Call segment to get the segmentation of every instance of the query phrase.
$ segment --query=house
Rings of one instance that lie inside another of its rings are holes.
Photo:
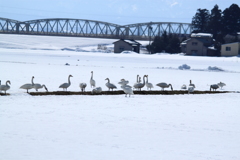
[[[192,33],[190,38],[182,42],[181,45],[180,44],[183,53],[186,53],[186,55],[206,56],[217,56],[217,50],[213,48],[214,42],[214,40],[212,34],[206,33]]]
[[[121,53],[123,51],[133,51],[137,53],[141,52],[140,51],[140,46],[142,45],[138,42],[134,40],[131,40],[121,39],[113,43],[114,45],[114,53]]]
[[[221,56],[238,56],[240,53],[240,42],[235,42],[233,43],[222,44],[221,46]]]

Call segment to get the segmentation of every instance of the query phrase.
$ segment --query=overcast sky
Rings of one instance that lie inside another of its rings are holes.
[[[202,9],[207,9],[210,11],[216,3],[222,11],[227,8],[234,3],[240,5],[240,0],[0,0],[0,17],[23,21],[38,19],[55,18],[64,18],[85,19],[101,21],[122,25],[138,23],[151,22],[176,22],[191,23],[192,18],[200,7]]]

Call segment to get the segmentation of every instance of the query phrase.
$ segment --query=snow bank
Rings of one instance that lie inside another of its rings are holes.
[[[209,66],[208,69],[208,70],[213,71],[225,71],[219,67],[213,66],[214,67]]]
[[[186,64],[184,64],[180,66],[177,68],[181,70],[186,69],[190,69],[191,67]]]

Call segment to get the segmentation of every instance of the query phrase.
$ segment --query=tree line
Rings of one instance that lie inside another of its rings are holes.
[[[215,48],[219,50],[221,45],[225,43],[225,41],[224,37],[228,34],[232,35],[236,38],[230,40],[230,42],[240,42],[240,39],[237,38],[237,32],[240,32],[240,8],[237,4],[233,4],[228,8],[226,8],[223,12],[219,9],[218,5],[215,5],[211,11],[210,11],[206,9],[197,9],[197,13],[193,16],[191,26],[192,24],[192,33],[209,33],[213,34],[213,38],[215,39]],[[177,35],[172,34],[168,34],[165,32],[160,36],[156,36],[151,44],[147,46],[148,51],[151,53],[155,53],[164,51],[170,53],[179,53],[180,51],[180,41]],[[185,40],[184,38],[182,41]]]

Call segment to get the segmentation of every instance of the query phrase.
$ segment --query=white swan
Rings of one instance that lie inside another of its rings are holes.
[[[139,89],[141,92],[141,87],[142,89],[145,85],[145,79],[146,75],[144,75],[143,78],[143,83],[141,83],[139,82],[134,84],[134,88]]]
[[[6,81],[6,85],[0,85],[0,89],[1,91],[5,91],[5,93],[6,95],[6,91],[10,89],[10,87],[11,86],[7,85],[12,83],[8,80]]]
[[[67,92],[67,88],[71,85],[70,78],[70,77],[74,77],[71,75],[69,75],[68,78],[68,83],[64,83],[59,86],[59,88],[63,88],[63,91],[65,88]]]
[[[187,89],[187,87],[184,83],[184,85],[182,85],[181,89]]]
[[[212,84],[211,86],[210,84],[210,92],[213,88],[213,91],[217,91],[215,90],[219,88],[220,87],[216,84]]]
[[[188,94],[191,93],[195,92],[194,91],[194,88],[196,87],[193,86],[189,86],[188,89]]]
[[[26,89],[28,94],[28,90],[33,88],[34,86],[34,81],[33,83],[34,76],[32,76],[32,78],[31,83],[32,81],[31,85],[30,83],[25,84],[20,87],[20,89]]]
[[[221,82],[217,84],[220,88],[221,86],[221,90],[223,86],[226,86],[226,84],[222,82]]]
[[[102,88],[101,87],[97,87],[92,90],[92,94],[97,93],[101,93],[102,92]]]
[[[109,81],[105,84],[109,89],[109,92],[111,88],[113,92],[114,87],[116,89],[117,88],[114,84],[110,83],[110,82],[109,78],[104,79]]]
[[[194,86],[192,87],[196,88],[194,84],[193,85],[191,79],[190,82],[189,86]]]
[[[94,79],[93,81],[93,71],[91,71],[91,73],[90,84],[91,88],[94,87],[95,87],[96,83]]]
[[[38,84],[34,84],[34,88],[35,88],[37,92],[39,90],[37,89],[42,89],[44,87],[47,92],[48,92],[48,91],[47,87],[43,84],[44,85]]]
[[[87,85],[86,83],[80,83],[79,86],[80,87],[82,92],[84,91],[85,93],[85,89]]]
[[[146,81],[147,90],[150,89],[151,91],[151,88],[154,88],[151,82],[150,84],[148,81],[148,75],[146,75],[147,80]]]
[[[171,89],[173,92],[173,88],[171,84],[168,84],[164,82],[162,82],[155,85],[161,87],[164,92],[164,88],[169,88],[171,85]]]
[[[121,87],[126,95],[124,96],[127,97],[127,93],[128,94],[130,98],[130,95],[133,95],[134,94],[132,88],[128,87],[127,87],[123,85],[122,87],[121,85]]]

